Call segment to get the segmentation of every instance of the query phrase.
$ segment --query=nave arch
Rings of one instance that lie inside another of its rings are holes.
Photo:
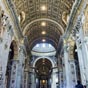
[[[77,51],[79,59],[78,59],[80,64],[82,65],[79,66],[81,70],[80,71],[81,74],[80,78],[82,82],[83,85],[87,85],[88,87],[87,83],[88,85],[88,75],[87,77],[88,69],[88,64],[87,66],[88,58],[88,54],[87,56],[88,49],[87,47],[88,43],[88,39],[87,35],[85,39],[82,34],[83,34],[82,28],[80,28],[80,31],[73,31],[76,33],[74,37],[73,35],[72,38],[73,39],[69,44],[69,40],[68,40],[64,43],[62,52],[61,53],[63,54],[61,58],[62,60],[63,58],[62,62],[65,64],[62,64],[63,69],[60,71],[64,70],[64,72],[61,72],[61,75],[64,75],[64,79],[65,87],[67,84],[67,88],[74,88],[70,85],[76,84],[77,78],[75,74],[74,73],[76,72],[75,67],[74,56],[72,56],[73,54],[74,45],[76,42],[77,49],[74,50]],[[12,69],[13,68],[11,75],[11,87],[14,88],[14,87],[16,88],[20,88],[20,86],[22,86],[26,85],[27,86],[23,88],[27,88],[28,83],[28,79],[27,79],[29,75],[28,76],[29,70],[29,63],[26,70],[24,67],[24,63],[25,57],[28,61],[30,58],[30,57],[26,55],[24,55],[24,47],[23,47],[24,45],[20,43],[18,43],[19,42],[18,39],[14,38],[15,39],[15,40],[13,40],[13,35],[15,38],[15,34],[10,31],[12,30],[6,31],[5,29],[5,35],[0,42],[0,50],[1,48],[2,52],[0,52],[0,61],[2,64],[0,66],[2,65],[4,67],[0,67],[1,68],[3,69],[1,70],[0,71],[0,75],[1,73],[0,77],[4,77],[3,78],[3,79],[1,78],[0,83],[3,82],[2,85],[0,85],[1,88],[5,88],[6,87],[2,87],[5,83],[5,74],[4,74],[6,69],[8,58],[7,58],[9,54],[10,47],[13,41],[13,47],[14,53],[13,60],[14,58],[13,63]],[[20,83],[16,85],[17,82],[21,82]],[[25,73],[26,77],[25,79],[24,75]],[[82,40],[82,36],[84,39],[85,40]],[[70,69],[68,68],[72,66],[72,68],[70,68]],[[59,59],[59,56],[56,58]],[[15,41],[16,39],[17,41],[18,42]],[[72,77],[74,78],[69,78]],[[63,51],[64,49],[64,53]],[[69,71],[67,70],[69,69]],[[75,83],[74,81],[75,79]],[[54,83],[53,85],[55,85]],[[75,40],[74,38],[75,37]],[[73,52],[70,52],[71,51]],[[22,78],[24,79],[21,79]],[[20,84],[22,85],[19,85]]]

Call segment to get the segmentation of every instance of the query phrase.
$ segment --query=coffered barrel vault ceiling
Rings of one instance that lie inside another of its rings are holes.
[[[67,17],[67,15],[69,15],[71,11],[72,7],[73,4],[75,0],[13,0],[14,6],[16,10],[18,16],[20,20],[20,22],[21,28],[25,36],[26,35],[28,38],[30,44],[31,42],[31,44],[36,40],[44,38],[50,40],[57,46],[57,45],[59,41],[60,35],[62,35],[66,28],[66,23],[65,24],[64,19],[66,22]],[[41,25],[42,22],[45,22],[45,24]],[[46,34],[42,34],[42,31],[46,32],[44,33]],[[38,20],[39,19],[41,20]],[[38,21],[35,21],[36,20]]]

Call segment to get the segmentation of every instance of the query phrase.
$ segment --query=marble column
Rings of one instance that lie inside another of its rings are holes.
[[[71,88],[75,88],[75,87],[77,80],[76,71],[75,62],[72,58],[69,62],[70,64],[70,70],[69,68],[70,72],[70,78],[71,80],[70,79],[71,84]]]
[[[17,73],[16,86],[16,88],[21,88],[22,86],[22,78],[24,71],[24,66],[23,66],[25,58],[25,54],[24,56],[22,45],[20,48],[18,57],[19,61]]]
[[[63,72],[61,70],[59,73],[59,78],[60,88],[63,88],[64,84],[63,86]]]
[[[28,84],[29,80],[28,82],[29,78],[29,71],[26,69],[25,68],[24,75],[24,87],[21,88],[29,88],[29,84],[28,86],[29,82]]]
[[[70,85],[71,84],[70,81],[71,80],[69,74],[70,76],[69,67],[69,54],[68,50],[69,46],[66,44],[64,44],[64,59],[65,71],[65,78],[66,76],[65,84],[66,88],[71,88]]]
[[[19,61],[17,60],[13,60],[12,63],[11,76],[10,84],[10,88],[16,88],[17,82],[16,83],[17,78],[17,74],[18,66]]]
[[[58,79],[56,74],[57,70],[55,69],[52,70],[51,79],[51,88],[57,88],[56,85],[56,80]]]
[[[0,63],[1,67],[0,68],[2,68],[2,71],[0,71],[0,75],[2,73],[0,80],[1,79],[3,79],[2,85],[4,86],[2,87],[0,87],[1,88],[6,88],[6,72],[8,59],[9,51],[10,46],[12,39],[13,34],[12,31],[13,30],[8,17],[4,14],[3,13],[4,16],[2,18],[2,28],[1,29],[3,30],[1,34],[3,35],[1,36],[0,37],[1,37],[0,42],[0,50],[3,52],[0,52]]]
[[[2,66],[2,62],[0,60],[0,88],[4,88],[3,79],[3,75]]]
[[[77,48],[78,58],[80,70],[81,78],[82,83],[84,86],[86,82],[85,73],[85,69],[83,57],[82,47],[80,43],[79,44],[79,40],[80,39],[76,40],[76,44]]]
[[[88,37],[87,39],[85,35],[84,37],[83,29],[81,27],[80,32],[80,40],[81,38],[80,42],[81,40],[81,45],[83,58],[84,66],[85,72],[84,76],[85,74],[85,78],[86,82],[85,81],[84,85],[87,85],[87,88],[88,88],[88,74],[87,75],[88,71]]]
[[[36,88],[36,81],[35,72],[34,69],[31,75],[31,88]]]
[[[5,87],[6,85],[6,71],[8,59],[9,52],[9,48],[11,43],[11,37],[7,32],[7,30],[6,30],[3,36],[4,36],[2,42],[0,44],[0,50],[2,50],[2,52],[0,52],[0,69],[1,67],[0,75],[2,72],[1,78],[3,81],[2,85],[4,86],[0,88],[7,88]]]
[[[83,48],[83,52],[84,60],[83,58],[85,65],[85,72],[86,80],[86,84],[87,88],[88,88],[88,42],[83,42],[82,46]]]
[[[26,56],[25,61],[24,71],[24,75],[22,76],[24,76],[23,81],[22,88],[29,88],[29,80],[30,82],[29,73],[29,68],[30,70],[29,63],[29,56]]]

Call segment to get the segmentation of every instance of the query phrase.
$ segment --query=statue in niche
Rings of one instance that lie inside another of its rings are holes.
[[[67,26],[68,19],[69,21],[69,16],[67,12],[63,12],[62,16],[62,20]]]
[[[25,20],[25,12],[23,11],[21,12],[20,13],[18,19],[20,23],[23,23]]]

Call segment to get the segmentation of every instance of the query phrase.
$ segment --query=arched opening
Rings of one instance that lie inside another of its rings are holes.
[[[75,43],[74,48],[74,52],[73,50],[74,56],[75,61],[76,69],[77,80],[80,80],[81,82],[81,77],[80,73],[79,62],[78,58],[77,47]]]
[[[51,85],[50,86],[51,82],[50,84],[52,70],[52,65],[51,61],[46,58],[42,58],[38,60],[35,64],[36,70],[35,68],[36,76],[36,88],[52,88],[50,87]]]
[[[53,76],[52,75],[53,67],[54,69],[56,62],[55,64],[55,59],[54,59],[56,54],[56,50],[55,46],[51,43],[50,42],[42,41],[43,42],[38,42],[32,46],[31,51],[31,55],[29,63],[29,87],[32,88],[51,88],[52,84],[51,83],[53,80]]]
[[[7,63],[6,76],[6,87],[9,88],[10,88],[11,75],[12,65],[13,65],[13,61],[17,56],[17,46],[15,41],[12,41],[11,45],[10,45],[8,59]]]
[[[10,86],[11,73],[12,65],[12,61],[14,56],[14,52],[13,43],[11,43],[10,48],[10,49],[8,57],[7,67],[6,74],[6,84],[7,88],[11,87]]]

